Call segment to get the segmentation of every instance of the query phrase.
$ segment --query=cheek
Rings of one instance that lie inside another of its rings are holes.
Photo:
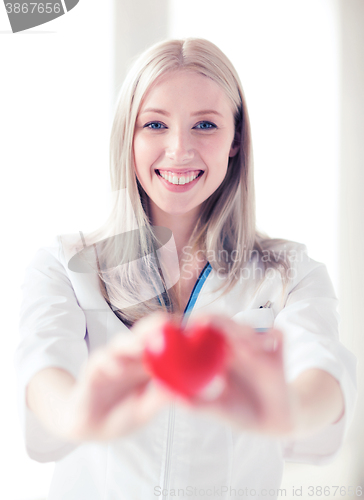
[[[227,166],[229,159],[230,146],[231,146],[230,142],[225,139],[218,140],[212,140],[204,143],[203,148],[200,150],[206,160],[213,165],[219,165],[220,167]]]
[[[137,168],[148,166],[154,161],[158,153],[158,148],[157,141],[151,141],[147,138],[142,136],[136,136],[134,139],[133,147],[135,163]]]
[[[147,150],[147,148],[142,138],[141,138],[137,136],[134,137],[133,145],[133,149],[134,157],[137,164],[143,157],[144,157]]]

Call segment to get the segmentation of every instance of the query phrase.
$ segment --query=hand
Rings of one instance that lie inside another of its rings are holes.
[[[66,437],[72,440],[108,440],[119,437],[141,426],[151,419],[169,400],[169,395],[158,384],[151,380],[150,376],[146,371],[142,362],[142,355],[146,340],[166,319],[166,314],[158,314],[146,317],[134,324],[128,337],[117,336],[105,347],[99,349],[91,355],[72,391],[70,399]]]
[[[220,381],[220,393],[211,400],[209,395],[213,390],[213,386],[207,388],[205,392],[194,398],[188,400],[183,398],[181,402],[197,410],[211,412],[235,425],[241,430],[248,430],[275,435],[287,435],[293,432],[298,404],[295,395],[290,386],[285,382],[283,363],[283,334],[277,330],[271,330],[264,333],[257,333],[250,327],[237,324],[234,320],[218,315],[194,317],[193,321],[197,323],[208,323],[220,329],[225,334],[230,346],[230,354],[227,360],[224,373]]]

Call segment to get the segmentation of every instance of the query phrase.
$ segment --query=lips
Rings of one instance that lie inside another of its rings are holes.
[[[177,170],[165,169],[155,169],[155,171],[159,176],[161,172],[164,173],[169,173],[173,175],[180,176],[193,175],[201,175],[205,172],[203,170],[199,169]]]
[[[169,170],[161,170],[157,169],[155,171],[157,175],[161,180],[163,179],[168,185],[175,186],[180,186],[189,185],[193,183],[199,179],[204,172],[200,170],[190,170],[182,172],[178,172]]]

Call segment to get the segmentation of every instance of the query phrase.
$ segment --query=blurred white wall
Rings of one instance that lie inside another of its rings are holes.
[[[156,3],[148,0],[114,0],[114,14],[113,18],[114,28],[114,48],[115,52],[114,79],[114,95],[116,97],[128,70],[136,56],[137,56],[151,45],[166,38],[168,33],[169,11],[169,0],[158,0]]]
[[[108,149],[113,101],[113,2],[109,0],[83,0],[67,14],[49,23],[25,32],[12,35],[4,7],[0,5],[0,49],[1,59],[0,104],[1,225],[2,233],[1,255],[2,269],[2,345],[0,351],[0,374],[2,405],[0,435],[0,459],[1,465],[0,498],[6,500],[22,500],[46,498],[54,464],[39,464],[29,459],[25,453],[16,409],[13,361],[13,353],[18,341],[18,315],[20,296],[20,285],[24,275],[24,270],[37,248],[58,233],[86,230],[87,226],[95,227],[105,214],[109,182],[108,165]]]
[[[362,311],[364,300],[364,198],[363,194],[364,186],[364,35],[364,2],[360,0],[346,0],[339,3],[340,11],[340,29],[341,91],[341,123],[340,216],[340,282],[339,293],[342,321],[342,333],[348,346],[358,357],[358,379],[359,395],[356,415],[349,435],[352,451],[352,467],[358,484],[364,489],[364,384],[364,343]]]

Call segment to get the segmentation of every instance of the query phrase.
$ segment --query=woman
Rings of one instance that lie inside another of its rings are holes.
[[[21,326],[24,337],[17,351],[21,406],[29,456],[39,461],[57,461],[49,499],[97,499],[190,496],[277,498],[285,459],[324,464],[337,453],[352,416],[355,397],[355,358],[338,342],[336,299],[324,266],[308,258],[302,245],[263,237],[255,230],[253,176],[249,119],[239,78],[228,58],[207,40],[188,39],[160,42],[141,55],[129,73],[120,94],[111,139],[111,177],[115,198],[112,213],[104,226],[92,234],[61,236],[55,245],[40,250],[29,267],[24,286]],[[180,398],[152,379],[141,360],[145,346],[160,341],[161,329],[171,314],[182,325],[211,324],[220,329],[234,352],[222,377],[195,398]]]

